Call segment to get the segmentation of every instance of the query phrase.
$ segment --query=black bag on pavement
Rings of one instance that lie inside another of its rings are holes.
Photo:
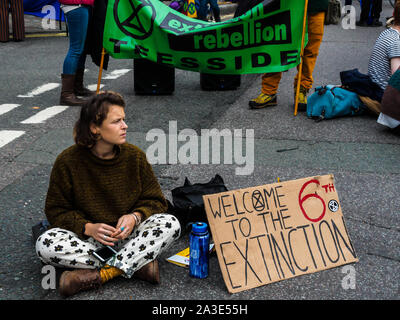
[[[186,178],[183,186],[175,188],[171,192],[172,196],[173,206],[170,210],[170,213],[175,215],[181,224],[182,234],[190,230],[191,223],[196,222],[204,222],[208,223],[202,196],[204,195],[218,193],[228,191],[221,176],[217,174],[208,183],[197,183],[193,184]]]
[[[41,234],[42,234],[49,229],[50,225],[48,221],[47,220],[43,220],[33,226],[32,227],[32,237],[33,243],[36,243],[37,240]]]

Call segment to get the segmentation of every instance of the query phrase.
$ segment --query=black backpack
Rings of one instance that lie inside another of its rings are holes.
[[[36,243],[37,240],[41,234],[42,234],[50,228],[50,226],[49,222],[45,219],[32,226],[32,239],[33,243]]]
[[[204,222],[208,223],[202,196],[204,195],[218,193],[228,191],[221,176],[217,174],[208,183],[198,183],[192,184],[186,176],[184,185],[176,188],[171,191],[173,205],[168,200],[168,212],[176,216],[180,223],[181,224],[182,234],[190,230],[190,227],[193,222]]]

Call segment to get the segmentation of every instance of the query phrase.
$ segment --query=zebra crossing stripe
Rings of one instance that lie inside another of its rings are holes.
[[[25,131],[7,130],[0,130],[0,148],[1,148],[9,143],[14,140],[21,136],[25,133]]]
[[[130,69],[116,69],[118,70],[114,70],[103,77],[102,79],[116,79],[132,70]]]
[[[4,114],[18,107],[19,106],[21,105],[17,104],[1,104],[0,107],[0,115]]]
[[[60,86],[60,84],[58,83],[47,83],[36,88],[25,95],[18,95],[18,97],[23,98],[27,98],[36,96],[48,91],[52,90]]]
[[[49,118],[53,117],[58,114],[69,108],[68,106],[54,106],[45,109],[23,121],[20,122],[23,124],[31,124],[42,123],[49,119]]]
[[[87,85],[87,88],[92,91],[96,91],[97,89],[97,84],[89,84],[91,85]],[[100,84],[100,89],[101,89],[105,86],[104,84]]]

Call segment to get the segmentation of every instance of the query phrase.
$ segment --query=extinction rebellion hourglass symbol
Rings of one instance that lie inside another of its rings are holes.
[[[121,0],[115,1],[113,12],[114,14],[114,19],[117,24],[119,29],[126,35],[135,39],[142,40],[146,39],[152,34],[156,12],[154,8],[151,3],[146,0],[142,0],[139,4],[135,6],[131,0],[129,0],[130,8],[125,5],[119,6]],[[151,14],[151,19],[146,19],[142,22],[138,14],[142,10],[146,11],[150,16]]]
[[[337,212],[339,208],[339,203],[337,201],[333,199],[334,200],[330,200],[328,204],[328,208],[329,208],[331,212]]]

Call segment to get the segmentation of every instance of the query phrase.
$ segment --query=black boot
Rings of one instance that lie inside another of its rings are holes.
[[[374,27],[378,27],[383,26],[383,24],[378,18],[374,18],[371,25],[370,26]]]
[[[213,10],[213,14],[215,22],[221,22],[220,11],[218,8],[215,10]]]
[[[368,27],[369,26],[367,22],[368,21],[358,20],[360,21],[356,21],[356,26],[364,27]]]

